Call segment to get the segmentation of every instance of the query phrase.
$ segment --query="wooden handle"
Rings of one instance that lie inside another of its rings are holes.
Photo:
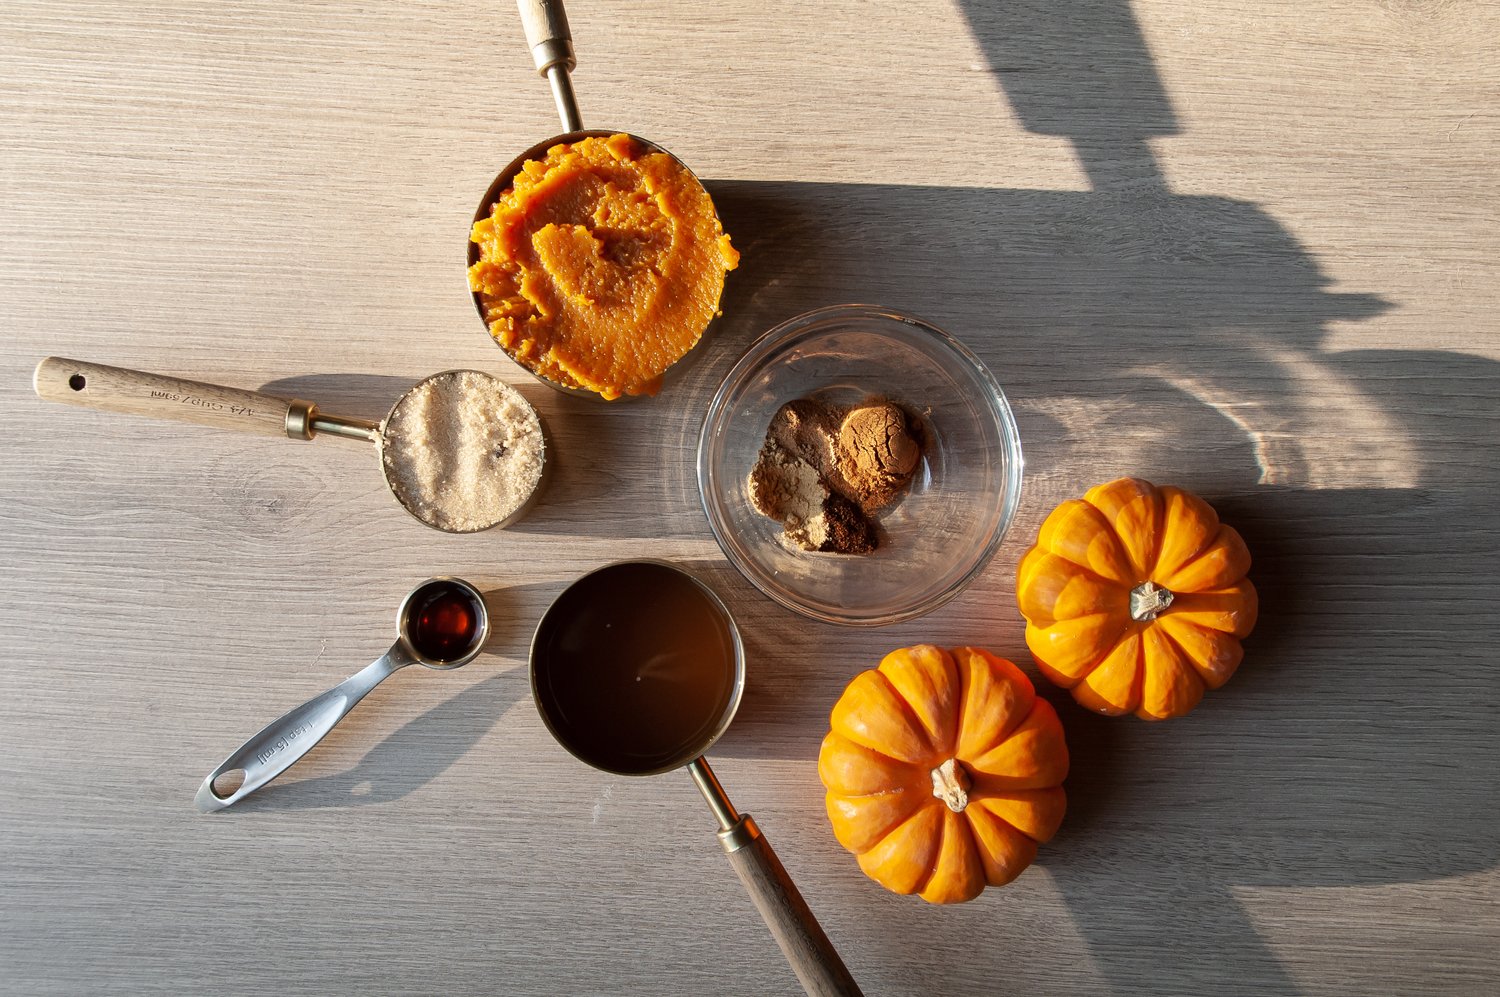
[[[767,840],[748,814],[740,814],[737,825],[719,833],[732,865],[806,992],[815,997],[862,997],[861,991]]]
[[[569,25],[561,0],[517,0],[525,34],[538,72],[545,75],[550,67],[561,63],[570,73],[576,65]]]
[[[57,357],[47,357],[36,367],[33,389],[41,399],[91,408],[279,437],[295,435],[291,424],[306,420],[288,418],[301,405],[309,413],[312,407],[307,403],[283,399],[254,392]]]

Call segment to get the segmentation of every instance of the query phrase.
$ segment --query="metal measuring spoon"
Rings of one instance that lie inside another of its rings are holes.
[[[533,696],[544,723],[565,749],[590,766],[622,775],[649,775],[686,767],[719,823],[718,839],[745,888],[807,994],[858,996],[860,989],[754,819],[736,809],[703,755],[728,727],[737,710],[745,682],[744,648],[734,621],[718,596],[692,575],[664,561],[638,560],[614,563],[579,578],[560,594],[540,621],[532,641],[529,664]]]
[[[476,658],[489,635],[489,621],[483,598],[473,585],[456,577],[438,577],[422,582],[405,597],[397,613],[398,638],[385,655],[330,690],[292,710],[251,737],[206,777],[194,800],[199,811],[209,812],[229,807],[286,771],[326,736],[355,705],[388,676],[407,665],[420,664],[439,671],[457,668]]]
[[[312,402],[59,357],[44,358],[34,373],[34,392],[43,399],[77,406],[299,440],[311,440],[321,433],[375,443],[380,454],[381,469],[392,495],[416,520],[445,533],[466,533],[510,524],[526,512],[540,484],[541,468],[538,464],[529,495],[516,506],[476,525],[460,529],[440,524],[430,505],[419,501],[406,482],[419,476],[409,472],[419,447],[401,447],[402,439],[393,433],[394,416],[426,386],[456,375],[472,375],[493,383],[501,396],[513,396],[536,423],[523,428],[523,434],[535,434],[535,449],[544,455],[541,424],[535,412],[514,390],[495,377],[478,371],[445,371],[424,379],[404,393],[381,423],[324,413]]]

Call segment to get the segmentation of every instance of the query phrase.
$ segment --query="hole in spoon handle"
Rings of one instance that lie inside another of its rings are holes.
[[[236,768],[225,772],[208,780],[208,784],[213,795],[220,799],[225,799],[233,795],[243,786],[246,774],[244,769]]]

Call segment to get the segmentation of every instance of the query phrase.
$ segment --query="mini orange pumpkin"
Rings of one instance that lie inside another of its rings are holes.
[[[929,644],[893,651],[875,668],[855,676],[831,711],[831,729],[820,749],[819,774],[827,790],[826,806],[837,840],[855,855],[865,873],[895,893],[918,893],[930,903],[970,901],[985,888],[1009,883],[1035,859],[1038,842],[1049,840],[1060,824],[1067,803],[1061,784],[1068,771],[1068,756],[1061,724],[1051,704],[1036,697],[1032,683],[1013,663],[976,648],[962,647],[947,651]]]
[[[1219,522],[1216,512],[1201,499],[1181,489],[1126,477],[1091,489],[1082,499],[1063,502],[1042,523],[1036,545],[1019,562],[1016,599],[1028,623],[1025,638],[1041,671],[1087,708],[1109,715],[1129,713],[1153,720],[1185,715],[1198,704],[1206,688],[1220,688],[1232,675],[1242,660],[1241,639],[1251,632],[1257,617],[1257,594],[1247,575],[1251,556],[1237,531]]]

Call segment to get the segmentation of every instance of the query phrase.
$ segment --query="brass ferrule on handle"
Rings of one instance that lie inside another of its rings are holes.
[[[557,66],[567,73],[576,69],[576,59],[571,39],[567,38],[549,38],[532,47],[532,55],[540,75],[548,75],[550,70]]]
[[[298,399],[290,401],[286,417],[286,434],[292,439],[311,440],[320,433],[371,442],[379,442],[381,435],[380,423],[325,414],[313,403]]]
[[[316,433],[312,423],[316,408],[315,404],[299,399],[292,399],[289,403],[285,418],[285,426],[287,437],[304,441],[313,439]]]

